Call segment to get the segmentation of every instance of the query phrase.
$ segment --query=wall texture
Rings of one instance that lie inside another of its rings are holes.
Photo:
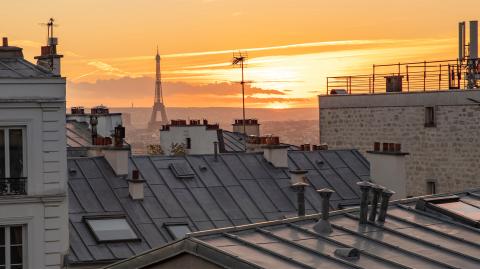
[[[444,92],[382,95],[342,96],[320,96],[320,139],[322,143],[326,143],[332,148],[356,148],[363,152],[373,149],[374,142],[390,142],[402,144],[402,151],[410,153],[406,158],[407,180],[407,195],[411,196],[425,194],[428,180],[436,182],[437,192],[450,192],[480,186],[480,105],[471,100],[480,100],[480,91],[452,91]],[[436,127],[425,127],[425,106],[435,106],[436,116]]]

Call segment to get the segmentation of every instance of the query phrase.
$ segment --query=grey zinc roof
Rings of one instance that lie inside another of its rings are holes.
[[[296,215],[296,195],[289,186],[289,174],[287,168],[275,168],[258,153],[228,153],[219,155],[216,162],[213,155],[198,155],[182,157],[152,156],[135,156],[130,159],[130,169],[139,169],[141,178],[145,180],[145,197],[143,201],[133,200],[129,197],[127,178],[115,176],[111,168],[103,157],[85,158],[72,158],[68,159],[69,177],[70,250],[69,260],[70,264],[111,262],[129,257],[162,245],[173,240],[164,225],[171,223],[187,223],[192,231],[206,230],[275,220]],[[306,191],[306,211],[311,214],[321,211],[320,199],[314,189],[327,187],[338,191],[332,198],[332,206],[357,203],[359,199],[358,193],[352,185],[369,175],[368,162],[355,150],[336,150],[332,151],[300,152],[289,152],[290,169],[308,169],[307,177],[311,184]],[[83,219],[87,217],[104,216],[121,215],[125,216],[139,237],[140,241],[105,243],[98,243],[88,229]],[[193,173],[193,177],[176,177],[171,164],[188,174]]]
[[[0,78],[48,78],[57,77],[52,73],[44,68],[38,66],[24,59],[19,57],[13,58],[0,58]]]
[[[71,121],[67,121],[66,126],[67,147],[86,147],[91,146],[91,132],[90,132],[88,124],[83,122]]]
[[[219,133],[219,144],[220,152],[244,152],[245,148],[244,143],[245,143],[246,135],[240,133],[223,130],[222,129]],[[299,147],[293,145],[282,143],[280,144],[283,145],[287,145],[289,146],[289,150],[299,150]]]
[[[480,268],[480,230],[463,224],[455,219],[444,218],[434,214],[416,209],[416,203],[423,197],[390,202],[386,223],[372,222],[360,225],[358,221],[359,209],[353,208],[331,212],[330,219],[332,234],[318,234],[313,228],[319,215],[275,221],[194,233],[190,234],[186,239],[180,240],[113,265],[107,268],[142,268],[146,264],[155,264],[181,253],[188,253],[227,268],[463,268]],[[358,258],[348,258],[335,252],[341,249],[357,249],[359,254]],[[480,200],[479,190],[457,194],[465,198],[474,199],[477,204]]]
[[[231,131],[222,130],[221,133],[222,135],[218,138],[220,138],[220,148],[221,152],[240,152],[244,151],[244,146],[245,136],[239,133],[229,132]]]

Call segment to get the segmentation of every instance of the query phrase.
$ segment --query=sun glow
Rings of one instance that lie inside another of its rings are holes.
[[[274,103],[270,103],[266,105],[266,108],[275,109],[285,109],[290,108],[292,107],[288,104],[286,103],[276,102],[272,102]]]

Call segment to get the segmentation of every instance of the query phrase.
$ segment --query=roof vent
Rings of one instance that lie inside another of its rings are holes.
[[[360,251],[358,249],[354,248],[337,248],[334,252],[335,255],[346,259],[358,259],[360,255]]]
[[[194,173],[188,164],[184,162],[180,163],[171,163],[169,166],[170,169],[173,173],[178,179],[185,179],[194,178],[195,174]]]

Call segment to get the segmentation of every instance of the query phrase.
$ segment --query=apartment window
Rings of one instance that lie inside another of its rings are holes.
[[[436,194],[436,182],[434,181],[427,181],[427,194]]]
[[[436,122],[435,121],[435,107],[425,107],[425,127],[435,127]]]
[[[174,240],[184,238],[187,233],[191,233],[191,231],[189,227],[186,223],[177,223],[175,224],[172,223],[168,224],[164,224],[170,234]]]
[[[25,238],[23,226],[0,226],[0,269],[24,269],[25,252],[24,243]]]
[[[26,148],[25,128],[21,127],[0,127],[0,194],[25,194],[26,163]]]
[[[186,138],[186,149],[191,149],[191,138]]]

